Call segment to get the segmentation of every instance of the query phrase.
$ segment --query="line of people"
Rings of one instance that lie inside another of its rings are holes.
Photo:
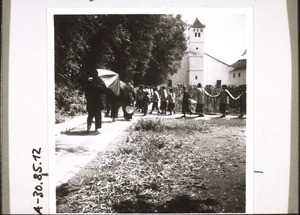
[[[144,88],[144,86],[140,86],[136,93],[136,106],[137,110],[145,115],[147,115],[150,103],[152,103],[152,107],[149,113],[152,114],[154,110],[159,114],[167,114],[167,110],[170,115],[175,114],[176,95],[172,88],[169,88],[167,91],[165,86],[162,86],[158,91],[157,87],[151,88]],[[239,100],[240,112],[239,118],[243,118],[246,112],[246,91],[245,86],[240,86],[242,93],[235,98],[228,90],[227,85],[222,85],[221,90],[218,94],[214,95],[209,94],[203,87],[201,83],[198,83],[196,90],[196,108],[195,112],[200,117],[204,117],[204,113],[203,109],[206,103],[206,97],[215,98],[219,98],[219,108],[221,115],[220,117],[226,117],[226,110],[229,104],[228,99],[229,98],[236,101]],[[185,86],[183,86],[182,91],[182,106],[181,108],[183,116],[181,117],[185,117],[187,113],[192,113],[191,108],[191,101],[193,101],[190,94]]]
[[[241,86],[242,93],[238,96],[236,98],[229,92],[227,88],[228,88],[227,85],[222,85],[221,90],[218,94],[214,95],[209,94],[202,86],[201,83],[197,83],[196,104],[196,113],[197,113],[199,117],[204,117],[204,115],[203,108],[206,102],[205,96],[206,97],[207,96],[211,98],[219,98],[219,108],[221,115],[220,117],[222,118],[226,116],[226,110],[229,103],[228,102],[228,97],[233,100],[237,101],[238,99],[240,102],[240,113],[239,118],[243,118],[243,117],[246,112],[246,90],[244,86]],[[191,113],[190,106],[190,102],[191,100],[189,92],[187,92],[186,87],[183,87],[183,96],[182,109],[183,117],[185,117],[187,113]]]
[[[162,86],[158,92],[158,87],[153,87],[152,89],[148,88],[144,88],[144,86],[140,86],[136,93],[136,107],[137,111],[142,113],[146,116],[148,114],[149,106],[152,102],[152,107],[149,113],[150,114],[154,113],[152,112],[156,110],[158,114],[167,114],[167,110],[168,111],[170,115],[175,114],[175,108],[176,94],[174,93],[172,88],[171,88],[167,91],[165,86]],[[159,108],[159,104],[160,102],[160,106]]]
[[[101,116],[101,112],[104,108],[101,97],[101,95],[106,95],[106,117],[110,116],[114,122],[118,115],[118,110],[121,105],[124,113],[124,118],[129,121],[132,117],[133,113],[126,110],[126,106],[136,107],[136,110],[144,115],[151,114],[155,111],[159,114],[167,114],[167,110],[170,116],[175,113],[176,94],[171,87],[167,90],[165,86],[149,88],[141,86],[134,92],[132,84],[128,84],[127,91],[123,89],[121,96],[116,96],[110,91],[102,87],[96,86],[92,82],[96,81],[90,76],[88,82],[86,89],[87,109],[88,113],[87,124],[87,133],[90,130],[93,118],[95,118],[95,130],[98,131],[101,127],[102,121]],[[242,87],[242,93],[235,98],[228,90],[226,85],[222,85],[221,91],[215,95],[210,94],[202,87],[201,83],[198,82],[196,92],[196,113],[200,117],[204,117],[203,108],[206,102],[206,96],[213,98],[219,98],[219,109],[221,113],[221,117],[225,117],[228,103],[228,97],[234,100],[240,100],[240,113],[239,117],[242,118],[246,112],[246,89]],[[178,96],[182,96],[182,105],[181,107],[182,117],[192,113],[190,108],[192,99],[190,93],[184,85],[182,88],[182,93],[178,93]],[[149,106],[152,102],[152,106],[149,112]]]

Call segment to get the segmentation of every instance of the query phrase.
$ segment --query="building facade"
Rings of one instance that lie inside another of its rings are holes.
[[[205,32],[205,26],[196,18],[194,24],[190,26],[188,30],[189,34],[188,41],[188,48],[182,60],[180,69],[174,74],[169,77],[168,84],[169,86],[184,85],[195,85],[200,83],[204,86],[209,85],[236,84],[234,85],[245,84],[246,80],[246,67],[243,68],[238,65],[233,64],[232,66],[225,63],[204,52]]]
[[[246,59],[241,59],[239,60],[230,66],[233,68],[229,73],[228,84],[233,85],[245,85],[246,83]]]

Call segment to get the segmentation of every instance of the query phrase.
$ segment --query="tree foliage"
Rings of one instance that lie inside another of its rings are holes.
[[[170,74],[176,73],[186,49],[186,39],[184,33],[187,26],[181,19],[181,15],[152,15],[138,14],[136,15],[57,15],[54,17],[55,29],[55,79],[56,89],[63,88],[67,90],[80,89],[82,77],[94,72],[98,68],[105,68],[114,71],[120,75],[120,79],[126,82],[132,80],[135,85],[143,84],[152,85],[162,84]],[[58,105],[63,103],[63,101],[55,101]]]
[[[136,84],[146,83],[155,84],[159,84],[166,80],[167,74],[172,74],[176,72],[186,48],[186,40],[184,34],[187,25],[182,21],[180,16],[166,15],[57,15],[55,18],[55,72],[57,84],[72,85],[76,85],[81,74],[88,73],[98,68],[106,68],[119,73],[122,80],[126,81],[134,79]]]

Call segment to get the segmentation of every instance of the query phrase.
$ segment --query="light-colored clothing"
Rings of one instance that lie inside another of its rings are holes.
[[[168,105],[168,112],[169,110],[171,115],[173,111],[174,113],[175,115],[175,109],[174,111],[175,107],[175,98],[176,96],[174,92],[171,93],[170,91],[167,97]]]
[[[197,98],[197,104],[204,104],[205,100],[205,90],[202,88],[197,88],[197,96],[196,94]]]

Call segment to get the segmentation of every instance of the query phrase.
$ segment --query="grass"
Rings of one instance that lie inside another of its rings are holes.
[[[127,134],[118,140],[113,150],[102,153],[80,173],[66,185],[57,189],[57,213],[121,213],[148,212],[173,213],[177,212],[194,213],[218,213],[222,212],[233,213],[245,213],[245,120],[227,120],[213,119],[208,121],[198,120],[170,119],[158,119],[142,119],[128,129]]]

